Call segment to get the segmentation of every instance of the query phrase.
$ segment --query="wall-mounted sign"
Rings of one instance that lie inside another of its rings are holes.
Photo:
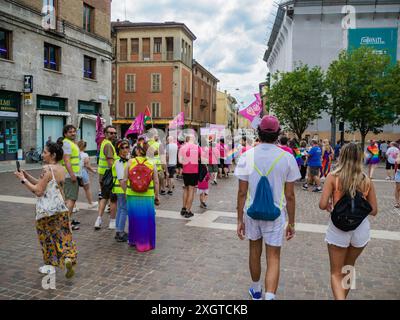
[[[372,47],[376,53],[389,55],[391,59],[391,63],[395,64],[397,60],[397,46],[398,28],[359,28],[357,29],[349,29],[348,44],[348,49],[351,50],[356,49],[362,46]]]
[[[24,96],[24,104],[27,105],[33,105],[33,94],[31,93],[25,93]]]
[[[31,75],[24,75],[24,88],[23,92],[26,93],[32,93],[33,91],[33,76]]]

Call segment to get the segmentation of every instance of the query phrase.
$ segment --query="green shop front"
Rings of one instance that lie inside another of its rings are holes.
[[[37,113],[38,117],[37,144],[37,149],[42,151],[48,139],[55,142],[60,137],[62,137],[63,133],[62,131],[65,124],[67,123],[71,116],[69,112],[67,112],[67,99],[48,96],[37,95]]]
[[[84,101],[78,100],[78,120],[79,132],[77,138],[83,140],[87,143],[86,152],[91,156],[96,155],[97,147],[96,140],[96,123],[97,115],[101,108],[101,103],[94,102],[90,101]]]
[[[21,92],[14,92],[10,91],[0,90],[0,161],[13,160],[17,160],[17,152],[21,145],[20,132],[20,124]]]

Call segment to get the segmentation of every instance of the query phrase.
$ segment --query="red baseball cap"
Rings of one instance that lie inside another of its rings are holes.
[[[260,130],[270,132],[278,132],[280,128],[280,124],[278,119],[275,116],[271,115],[265,115],[261,120],[260,124],[259,125]]]

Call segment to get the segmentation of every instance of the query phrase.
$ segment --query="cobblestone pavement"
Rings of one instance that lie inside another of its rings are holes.
[[[32,195],[21,187],[10,173],[0,173],[0,299],[236,299],[248,299],[247,291],[250,280],[248,269],[248,243],[237,239],[235,231],[216,228],[192,227],[188,220],[181,219],[178,212],[181,207],[182,181],[176,181],[175,194],[171,196],[163,196],[157,220],[157,237],[156,250],[146,253],[139,253],[125,244],[115,242],[113,232],[105,228],[97,232],[92,229],[97,211],[82,209],[76,214],[81,223],[81,229],[73,234],[79,250],[76,276],[68,281],[60,270],[56,272],[56,290],[44,290],[41,285],[42,277],[37,271],[42,262],[40,250],[34,227],[34,209]],[[298,231],[295,238],[289,242],[285,242],[282,249],[281,276],[277,299],[332,299],[329,271],[329,261],[323,233]],[[356,290],[351,291],[349,299],[400,299],[400,240],[372,239],[357,263]],[[225,226],[234,226],[234,215],[236,204],[237,180],[232,177],[218,181],[218,185],[210,188],[209,210],[200,209],[197,196],[194,203],[195,221],[216,211],[226,212],[228,217],[219,217],[214,221]],[[379,210],[378,216],[370,219],[372,229],[392,231],[396,233],[400,232],[400,212],[393,209],[393,196],[394,184],[378,180],[375,184],[377,189]],[[327,225],[328,215],[318,209],[319,195],[301,190],[300,183],[296,186],[297,222],[318,225]],[[384,179],[384,171],[378,168],[377,179]],[[84,192],[80,191],[80,201],[85,202]],[[20,203],[13,203],[14,199],[22,199]],[[95,178],[93,186],[98,186]],[[39,171],[31,171],[37,175]]]

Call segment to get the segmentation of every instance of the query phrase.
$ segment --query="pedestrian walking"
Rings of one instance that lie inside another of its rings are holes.
[[[291,139],[289,142],[289,147],[291,148],[293,156],[295,157],[297,165],[298,165],[300,171],[301,173],[301,168],[304,164],[304,161],[302,157],[300,149],[298,143],[296,139]]]
[[[322,154],[322,167],[321,178],[324,179],[326,178],[330,171],[334,155],[334,151],[330,144],[328,139],[324,139],[323,141]]]
[[[400,152],[400,151],[396,142],[391,142],[390,145],[389,149],[387,149],[386,156],[386,169],[387,175],[386,180],[392,180],[394,176],[394,169],[396,162],[396,160]]]
[[[299,149],[302,161],[302,164],[300,168],[301,177],[301,181],[305,181],[306,180],[307,170],[308,165],[307,162],[307,142],[304,140],[303,139],[300,143],[300,147]]]
[[[62,145],[52,142],[48,142],[43,150],[42,157],[44,165],[39,179],[35,178],[23,170],[15,172],[15,175],[28,190],[34,193],[37,198],[36,205],[36,229],[43,256],[44,266],[39,268],[39,272],[45,274],[54,273],[54,267],[66,268],[66,277],[71,278],[75,273],[73,268],[77,261],[77,251],[76,246],[72,238],[69,210],[65,203],[62,192],[66,174],[64,168],[59,163],[63,158],[63,150]]]
[[[341,147],[341,141],[337,141],[337,145],[336,143],[334,150],[335,160],[337,160],[339,156]]]
[[[203,180],[199,181],[198,186],[197,193],[199,196],[200,203],[200,207],[204,209],[207,209],[207,201],[209,193],[209,182],[211,177],[207,167],[206,165],[205,167],[207,171],[207,172]]]
[[[90,159],[89,155],[85,152],[86,150],[87,145],[86,141],[82,140],[78,141],[78,145],[80,152],[80,167],[83,187],[89,204],[88,208],[91,209],[97,208],[98,204],[98,202],[93,202],[89,172],[89,171],[93,173],[93,174],[97,173],[96,169],[93,168],[90,163]]]
[[[360,147],[353,142],[343,146],[340,155],[337,168],[331,173],[327,177],[321,197],[319,205],[321,210],[327,210],[331,215],[325,239],[327,243],[330,262],[331,276],[331,284],[334,298],[340,300],[346,299],[350,289],[346,289],[343,285],[343,280],[345,275],[343,272],[343,266],[354,266],[357,259],[370,240],[370,225],[367,215],[375,216],[377,213],[377,203],[374,185],[371,180],[363,171],[363,153]],[[358,222],[354,226],[346,223],[339,224],[338,221]],[[357,213],[352,213],[351,220],[348,217],[349,210]],[[342,220],[337,219],[338,214],[342,214]],[[363,205],[363,201],[367,202],[367,205]]]
[[[167,182],[168,192],[166,192],[170,195],[173,195],[174,183],[174,178],[176,171],[178,155],[178,146],[174,137],[169,135],[168,139],[168,143],[166,147],[166,151],[167,171]]]
[[[267,115],[262,118],[258,128],[258,133],[260,144],[248,151],[241,157],[235,170],[235,175],[239,180],[239,185],[237,205],[238,214],[237,221],[237,235],[242,241],[246,236],[250,244],[249,264],[251,277],[253,282],[249,290],[249,294],[254,301],[263,299],[263,293],[261,281],[261,257],[264,241],[266,252],[266,261],[265,292],[264,299],[269,300],[275,300],[279,282],[280,264],[280,255],[286,221],[286,213],[288,217],[288,224],[286,228],[286,239],[290,240],[295,235],[295,201],[294,184],[301,176],[295,159],[292,155],[275,145],[280,133],[280,124],[276,117]]]
[[[195,138],[193,134],[189,134],[186,138],[186,142],[179,151],[179,161],[182,163],[183,167],[184,193],[183,194],[183,204],[180,214],[186,218],[190,218],[194,215],[191,211],[192,206],[194,198],[195,188],[198,184],[199,168],[199,159],[201,159],[201,155],[202,151],[200,147],[195,143]]]
[[[115,160],[112,168],[113,178],[115,182],[112,192],[114,194],[117,196],[117,203],[116,226],[116,232],[115,239],[119,242],[127,242],[129,234],[125,233],[125,228],[127,217],[126,185],[125,176],[125,172],[130,153],[130,144],[128,140],[124,139],[122,140],[118,140],[115,145],[116,151],[119,157],[119,158],[116,162]]]
[[[108,125],[110,126],[106,126],[104,130],[105,138],[102,142],[100,147],[99,160],[99,164],[98,169],[100,190],[99,195],[99,205],[98,216],[94,226],[95,230],[100,230],[102,226],[103,220],[102,218],[108,201],[110,202],[110,214],[109,229],[116,229],[116,219],[115,221],[117,206],[117,197],[112,191],[105,193],[102,192],[103,186],[103,179],[106,174],[112,176],[112,167],[115,161],[119,160],[118,156],[115,149],[114,144],[117,139],[117,132],[114,126]]]
[[[131,246],[136,246],[137,251],[143,252],[155,249],[156,239],[155,204],[159,201],[158,196],[159,183],[157,167],[146,156],[149,147],[147,141],[136,147],[136,156],[128,161],[125,171],[124,179],[126,182],[126,196],[129,223],[128,224],[128,244]]]
[[[158,134],[155,128],[150,130],[151,137],[148,142],[149,149],[148,152],[149,159],[153,162],[157,169],[158,173],[158,177],[160,185],[160,195],[166,195],[165,186],[166,174],[166,170],[165,159],[163,162],[161,159],[162,156],[165,156],[164,148],[162,144],[160,143]]]
[[[219,168],[218,169],[218,164],[220,157],[219,149],[217,148],[215,143],[212,138],[213,137],[210,137],[208,147],[203,150],[205,154],[208,154],[208,171],[210,174],[210,179],[212,184],[217,185],[217,180]]]
[[[64,167],[66,175],[65,174],[64,192],[67,208],[68,206],[72,228],[72,230],[79,230],[79,226],[80,222],[76,219],[77,220],[72,219],[73,210],[78,199],[79,191],[79,186],[78,179],[81,179],[81,174],[80,169],[81,169],[79,156],[80,154],[79,148],[75,142],[76,136],[76,127],[72,125],[66,125],[63,129],[63,159],[61,159],[60,164]]]
[[[227,158],[228,150],[227,146],[225,144],[225,140],[224,138],[220,138],[219,142],[216,146],[218,149],[220,157],[218,178],[220,179],[223,177],[221,176],[227,177],[228,175],[229,170],[229,166],[226,162]]]
[[[321,160],[322,152],[317,140],[313,139],[311,142],[312,146],[310,150],[307,152],[308,176],[308,181],[302,186],[303,190],[308,190],[309,186],[315,183],[316,187],[313,190],[313,192],[323,192],[320,183],[320,172],[322,164]]]
[[[395,202],[396,200],[395,208],[400,208],[400,154],[399,152],[396,159],[395,170],[395,179],[394,177],[395,183]]]
[[[379,149],[375,141],[374,140],[370,140],[370,144],[368,145],[365,153],[366,161],[365,161],[368,166],[368,175],[371,180],[373,178],[373,174],[379,162]]]
[[[383,141],[380,145],[380,155],[382,160],[385,161],[386,161],[386,153],[389,147],[389,143],[388,143],[385,141]]]

